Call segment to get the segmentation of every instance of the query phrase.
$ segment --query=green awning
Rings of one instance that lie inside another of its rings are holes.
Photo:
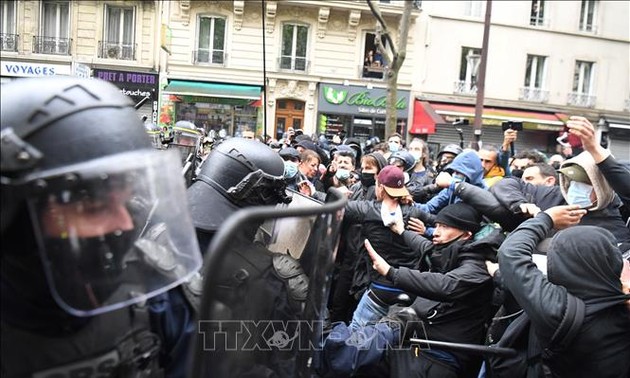
[[[216,97],[225,98],[240,99],[257,100],[261,98],[261,88],[257,86],[238,85],[230,84],[222,84],[201,82],[185,81],[171,80],[162,92],[168,94],[191,96]]]

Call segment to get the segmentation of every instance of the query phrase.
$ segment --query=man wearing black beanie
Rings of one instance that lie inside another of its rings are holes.
[[[474,240],[474,234],[480,229],[481,216],[473,207],[463,202],[444,207],[435,218],[436,227],[432,241],[415,232],[404,229],[404,224],[400,221],[391,226],[392,231],[402,235],[406,244],[421,256],[419,269],[401,267],[393,269],[373,248],[368,240],[364,242],[375,270],[405,292],[418,296],[408,310],[388,315],[381,324],[360,329],[352,332],[370,332],[372,327],[385,339],[392,339],[402,343],[386,351],[387,362],[383,365],[382,358],[377,366],[373,364],[374,360],[368,361],[363,360],[355,361],[354,366],[359,372],[386,365],[391,377],[455,378],[472,376],[480,370],[481,358],[470,353],[436,347],[420,351],[417,346],[408,346],[405,341],[409,335],[431,340],[455,343],[482,344],[484,339],[484,325],[492,315],[491,306],[493,291],[493,281],[486,268],[485,260],[496,260],[496,251],[503,240],[503,235],[497,230],[478,240]]]

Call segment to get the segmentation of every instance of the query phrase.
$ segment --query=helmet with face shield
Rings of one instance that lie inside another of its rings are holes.
[[[38,254],[41,261],[27,269],[43,271],[52,297],[59,307],[74,316],[91,316],[144,301],[184,282],[200,267],[201,259],[190,217],[185,206],[178,206],[171,198],[184,198],[185,188],[177,153],[154,150],[132,103],[116,87],[104,81],[73,78],[39,78],[22,80],[3,85],[1,117],[2,121],[2,236],[10,241],[2,251],[3,261],[19,269],[25,266],[20,260],[36,261],[31,255]],[[29,236],[37,241],[37,251],[18,250]],[[30,290],[33,282],[12,282],[18,287]]]
[[[230,138],[219,145],[213,150],[203,164],[195,182],[187,190],[188,201],[191,207],[191,214],[196,228],[208,231],[216,231],[229,215],[243,207],[267,205],[274,205],[280,203],[288,203],[292,200],[286,193],[286,181],[284,177],[284,161],[278,154],[265,144],[258,141],[242,138]]]

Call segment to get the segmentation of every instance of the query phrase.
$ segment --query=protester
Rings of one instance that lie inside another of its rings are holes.
[[[578,224],[586,212],[577,205],[550,208],[524,223],[510,234],[499,250],[499,267],[505,285],[527,313],[537,338],[544,349],[550,342],[561,325],[571,295],[584,302],[586,308],[583,323],[573,340],[558,353],[551,355],[543,354],[543,363],[550,369],[553,376],[580,377],[627,377],[630,373],[630,314],[628,307],[630,295],[624,294],[620,280],[623,265],[621,253],[615,244],[613,234],[601,228],[590,226],[572,226]],[[537,244],[551,232],[553,228],[560,230],[553,238],[547,256],[547,277],[538,269],[532,260],[532,253]]]
[[[495,147],[491,146],[484,146],[478,153],[483,167],[484,173],[484,181],[487,187],[491,187],[497,182],[502,179],[506,175],[505,170],[500,164],[498,155],[498,151]]]

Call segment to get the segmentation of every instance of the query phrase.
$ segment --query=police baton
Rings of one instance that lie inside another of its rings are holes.
[[[415,338],[410,338],[410,342],[414,344],[425,344],[431,346],[437,346],[448,349],[452,349],[477,354],[490,354],[508,356],[513,356],[517,355],[517,351],[515,349],[502,347],[490,346],[474,344],[458,343],[439,341],[430,340]]]

